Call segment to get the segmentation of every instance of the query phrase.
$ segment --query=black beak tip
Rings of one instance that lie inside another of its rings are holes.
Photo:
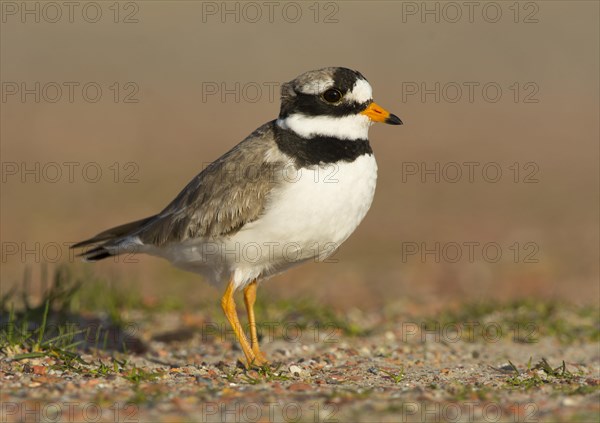
[[[397,116],[393,114],[390,114],[388,118],[385,121],[386,124],[397,125],[402,125],[403,123],[401,119]]]

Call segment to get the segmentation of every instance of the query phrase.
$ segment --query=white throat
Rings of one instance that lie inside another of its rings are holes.
[[[339,139],[356,140],[367,140],[369,127],[373,123],[367,116],[359,114],[340,117],[326,116],[308,116],[300,113],[296,113],[290,115],[283,119],[278,119],[277,123],[282,129],[291,130],[303,138],[309,139],[318,136],[334,137]]]

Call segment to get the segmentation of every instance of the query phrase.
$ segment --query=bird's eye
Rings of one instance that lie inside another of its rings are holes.
[[[323,96],[324,100],[328,102],[329,103],[336,103],[340,101],[343,95],[342,94],[339,89],[331,88],[324,92],[322,96]]]

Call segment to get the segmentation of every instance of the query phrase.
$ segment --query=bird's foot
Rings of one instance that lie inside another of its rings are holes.
[[[261,367],[265,365],[269,364],[269,362],[266,358],[264,354],[257,348],[253,349],[254,357],[253,365]]]
[[[238,359],[238,363],[242,365],[246,370],[255,369],[259,369],[270,363],[265,357],[262,352],[258,350],[257,352],[253,352],[251,357],[246,355],[245,360],[241,358]]]

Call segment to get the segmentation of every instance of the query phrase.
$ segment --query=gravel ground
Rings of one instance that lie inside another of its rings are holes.
[[[361,321],[362,327],[337,325],[300,318],[261,326],[263,348],[273,365],[247,371],[238,360],[242,355],[226,326],[205,314],[140,312],[127,315],[134,324],[120,324],[103,333],[102,347],[90,347],[90,340],[71,353],[49,349],[35,357],[26,345],[5,345],[0,355],[1,405],[2,421],[129,422],[161,421],[302,422],[388,421],[393,422],[429,421],[436,422],[454,421],[517,422],[597,421],[600,414],[600,358],[597,317],[572,309],[536,326],[515,325],[514,315],[505,316],[493,312],[467,324],[451,324],[446,320],[419,320],[412,316],[387,316],[382,313],[337,316],[345,322]],[[85,325],[97,327],[106,321],[87,317]],[[577,332],[579,339],[565,338],[565,333]],[[563,322],[562,332],[554,330],[557,322]],[[118,343],[126,350],[117,352]],[[504,324],[513,318],[513,326]]]

